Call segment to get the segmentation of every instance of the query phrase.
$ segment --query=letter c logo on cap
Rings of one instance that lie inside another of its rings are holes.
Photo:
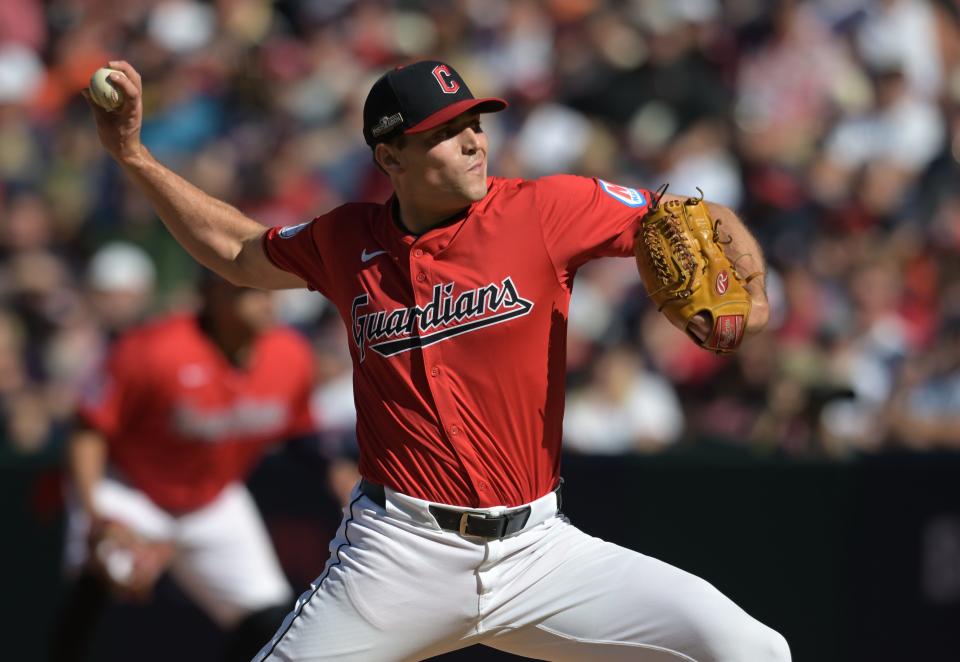
[[[454,79],[449,69],[446,65],[438,65],[431,72],[440,85],[445,94],[454,94],[459,90],[460,86],[459,82]]]

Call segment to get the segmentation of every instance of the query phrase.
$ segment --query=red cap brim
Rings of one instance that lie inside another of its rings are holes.
[[[405,130],[405,134],[425,132],[447,122],[468,111],[475,109],[482,113],[498,112],[506,108],[508,104],[505,100],[498,98],[481,98],[479,99],[468,99],[456,102],[436,112],[417,124]]]

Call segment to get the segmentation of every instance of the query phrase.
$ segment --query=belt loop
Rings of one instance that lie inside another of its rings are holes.
[[[360,488],[360,492],[369,498],[375,503],[382,508],[386,509],[386,500],[385,489],[383,485],[369,481],[365,478],[361,478]]]

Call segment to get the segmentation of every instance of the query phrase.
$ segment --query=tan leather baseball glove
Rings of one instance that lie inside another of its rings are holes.
[[[751,298],[734,266],[724,253],[719,228],[720,222],[711,218],[707,205],[702,198],[673,199],[660,205],[658,197],[641,221],[635,241],[634,250],[639,272],[648,294],[671,323],[685,332],[701,347],[719,353],[734,352],[742,341],[751,309]],[[691,331],[691,323],[697,315],[705,318],[711,330],[703,339]]]

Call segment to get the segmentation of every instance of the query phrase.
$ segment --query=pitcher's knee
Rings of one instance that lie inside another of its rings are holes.
[[[754,622],[753,627],[729,630],[727,634],[712,643],[710,662],[791,662],[791,655],[788,643],[784,637],[774,630],[758,622]]]
[[[748,649],[749,656],[738,658],[740,660],[757,660],[757,662],[791,662],[791,655],[787,641],[781,634],[772,629],[765,626],[761,626],[763,632],[758,634],[755,641],[751,643],[752,648]]]
[[[770,630],[772,638],[771,645],[771,660],[775,660],[785,662],[790,662],[792,658],[789,646],[784,636],[774,630]]]

